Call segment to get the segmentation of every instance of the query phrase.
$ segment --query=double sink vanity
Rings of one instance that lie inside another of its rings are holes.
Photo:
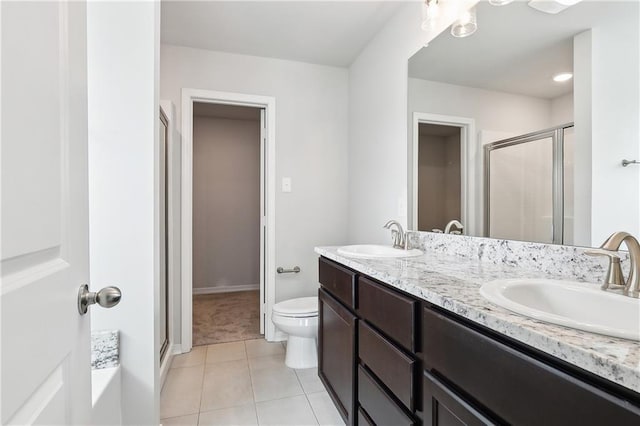
[[[457,424],[578,425],[640,425],[640,299],[602,291],[593,282],[605,275],[606,268],[578,248],[413,232],[407,243],[413,250],[379,246],[316,247],[319,256],[319,374],[347,425],[453,425]]]

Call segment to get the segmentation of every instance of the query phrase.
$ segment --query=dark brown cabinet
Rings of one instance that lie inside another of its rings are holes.
[[[319,357],[318,373],[346,424],[351,425],[355,424],[354,416],[355,412],[355,372],[357,317],[324,290],[319,289],[319,320],[318,339]]]
[[[640,395],[577,368],[523,344],[329,260],[320,258],[319,320],[319,374],[347,425],[428,425],[439,426],[505,424],[530,425],[640,425]]]
[[[430,373],[425,371],[423,379],[424,417],[424,423],[428,425],[441,426],[473,426],[488,425],[495,424],[479,412]]]

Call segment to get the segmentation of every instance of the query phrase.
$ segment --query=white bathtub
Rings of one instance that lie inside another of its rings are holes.
[[[93,424],[98,425],[122,425],[121,412],[121,369],[118,365],[117,367],[98,369],[92,370],[92,409]]]

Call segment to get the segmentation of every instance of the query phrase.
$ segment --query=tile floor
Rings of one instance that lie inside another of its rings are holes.
[[[194,347],[190,353],[179,355],[174,358],[161,394],[161,424],[167,425],[340,425],[344,424],[317,375],[316,369],[290,370],[284,363],[284,345],[280,343],[269,343],[262,339]]]

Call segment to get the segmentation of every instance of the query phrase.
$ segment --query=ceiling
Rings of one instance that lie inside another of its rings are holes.
[[[516,2],[500,7],[495,7],[483,2],[477,6],[478,31],[468,38],[456,39],[447,30],[409,60],[409,77],[550,99],[572,92],[572,81],[565,83],[557,83],[552,80],[552,75],[573,69],[573,36],[595,26],[604,19],[614,20],[625,14],[636,13],[637,9],[632,3],[621,1],[584,1],[556,15],[545,14],[528,7],[526,2]]]
[[[260,108],[210,103],[200,102],[194,102],[193,107],[193,115],[195,116],[243,120],[260,120]]]
[[[161,1],[161,43],[226,52],[283,59],[341,67],[349,66],[366,45],[396,11],[401,3],[396,1],[189,1]]]

